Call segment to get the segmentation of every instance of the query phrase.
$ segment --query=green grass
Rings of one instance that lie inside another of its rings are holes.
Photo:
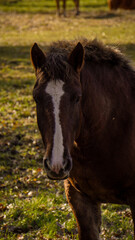
[[[41,47],[45,50],[51,42],[64,39],[71,39],[83,37],[91,39],[97,37],[106,44],[117,46],[127,55],[135,66],[135,30],[134,26],[135,18],[135,11],[122,11],[110,12],[105,0],[86,0],[81,1],[81,15],[75,19],[73,10],[74,6],[71,0],[68,1],[67,12],[67,18],[59,18],[56,16],[55,1],[51,0],[27,1],[29,0],[0,0],[0,84],[0,240],[36,239],[47,240],[51,239],[64,240],[78,239],[76,223],[70,208],[67,203],[64,192],[63,182],[49,181],[42,169],[43,146],[37,126],[35,112],[35,105],[32,96],[32,90],[35,80],[34,71],[30,62],[30,48],[34,42],[38,42]],[[129,208],[125,206],[106,204],[102,206],[102,238],[106,240],[120,239],[127,240],[133,239],[133,229],[131,215]]]
[[[0,4],[1,10],[9,12],[10,11],[18,12],[19,13],[23,13],[27,12],[32,13],[54,13],[55,11],[56,5],[56,1],[54,0],[41,0],[37,1],[33,0],[30,1],[26,0],[0,0]],[[93,0],[89,2],[90,1],[81,0],[80,3],[81,9],[86,11],[94,10],[98,8],[101,10],[106,9],[107,7],[107,1],[105,0],[100,0],[100,4],[98,0]],[[67,8],[71,10],[73,10],[74,6],[74,4],[72,0],[69,0],[67,3]],[[62,6],[62,3],[61,4]]]

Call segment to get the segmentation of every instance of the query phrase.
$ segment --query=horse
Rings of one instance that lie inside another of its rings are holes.
[[[112,9],[116,9],[120,8],[123,9],[127,9],[132,10],[130,9],[135,9],[135,1],[133,0],[108,0],[108,4],[111,10]]]
[[[130,206],[134,224],[135,226],[135,70],[127,58],[118,50],[110,46],[106,46],[97,40],[88,41],[86,38],[79,41],[64,41],[56,42],[49,47],[45,54],[39,47],[36,42],[31,49],[31,60],[35,70],[36,76],[36,82],[33,89],[33,95],[36,105],[37,122],[42,138],[45,150],[45,154],[43,158],[43,164],[49,179],[54,180],[64,180],[65,191],[68,202],[72,209],[77,221],[79,236],[79,240],[100,240],[101,212],[100,208],[102,203],[126,204]]]
[[[76,15],[77,17],[80,13],[79,8],[79,0],[74,0],[74,2],[76,9]],[[57,12],[58,16],[60,16],[60,0],[56,0]],[[63,4],[63,15],[66,16],[66,0],[62,0]]]

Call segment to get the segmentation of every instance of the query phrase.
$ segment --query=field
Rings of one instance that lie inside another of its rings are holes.
[[[67,39],[82,38],[98,38],[106,44],[113,45],[117,47],[126,54],[135,67],[135,11],[125,11],[119,10],[115,12],[110,12],[108,8],[106,0],[81,0],[81,15],[77,17],[74,16],[74,4],[69,0],[67,6],[67,18],[62,16],[59,18],[56,14],[55,0],[0,0],[0,240],[52,240],[50,239],[64,240],[78,239],[76,222],[66,200],[62,181],[49,181],[42,169],[43,146],[36,123],[35,104],[32,97],[32,90],[35,80],[34,71],[31,65],[30,58],[30,48],[35,41],[45,50],[52,41]],[[133,228],[130,209],[126,206],[104,204],[102,207],[102,231],[101,236],[103,240],[114,240],[118,239],[127,240],[133,239]]]

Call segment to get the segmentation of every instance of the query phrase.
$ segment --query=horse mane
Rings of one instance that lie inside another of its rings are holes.
[[[59,41],[52,43],[50,47],[48,49],[48,54],[56,57],[57,59],[57,54],[61,59],[61,57],[65,60],[67,60],[67,58],[70,53],[78,42],[79,41],[80,41],[83,46],[85,50],[85,60],[88,61],[95,61],[100,63],[102,61],[110,61],[112,65],[114,63],[122,65],[127,65],[129,62],[124,55],[120,52],[118,48],[106,45],[96,39],[89,41],[86,39],[79,39],[81,40],[64,41]]]
[[[91,135],[92,138],[100,139],[100,145],[104,144],[102,140],[109,136],[108,145],[110,141],[114,142],[119,142],[119,136],[123,141],[125,134],[131,134],[132,124],[134,120],[135,96],[135,70],[125,56],[117,49],[109,46],[105,46],[101,43],[96,40],[89,42],[85,46],[85,63],[81,73],[81,81],[83,94],[82,103],[82,109],[84,118],[87,125],[87,130]],[[90,141],[87,141],[87,136],[85,144],[87,145]]]
[[[95,39],[91,41],[89,41],[86,39],[81,39],[80,41],[83,46],[85,50],[85,62],[95,63],[96,64],[109,64],[112,66],[118,65],[116,67],[131,68],[129,61],[126,58],[117,48],[109,46],[106,46],[100,42]],[[74,73],[70,71],[67,61],[68,61],[68,57],[70,53],[78,42],[78,40],[74,40],[72,41],[60,41],[52,43],[50,47],[48,47],[48,50],[46,54],[47,56],[47,65],[45,69],[49,74],[52,78],[59,79],[65,79],[62,77],[70,73],[72,74]]]
[[[70,53],[78,42],[78,40],[74,40],[72,41],[60,41],[52,43],[48,48],[48,49],[46,53],[47,59],[45,67],[43,66],[42,70],[48,78],[65,80],[64,78],[70,74],[72,75],[73,73],[70,68],[68,62],[67,64],[68,58]],[[81,39],[80,41],[83,46],[85,50],[85,62],[87,62],[95,64],[109,64],[112,66],[117,65],[117,67],[121,67],[125,68],[129,67],[131,69],[130,63],[129,62],[123,54],[117,49],[113,47],[107,46],[106,46],[100,42],[95,39],[91,41],[89,41],[86,39]]]

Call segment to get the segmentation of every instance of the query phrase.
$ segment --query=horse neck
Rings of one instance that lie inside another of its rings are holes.
[[[113,146],[117,147],[116,144],[124,141],[124,135],[131,135],[132,127],[132,122],[134,118],[133,108],[135,104],[132,94],[130,85],[131,79],[129,78],[134,78],[131,70],[127,71],[123,73],[119,73],[121,77],[121,82],[118,78],[116,80],[115,71],[110,71],[106,65],[102,71],[102,67],[97,66],[97,68],[93,66],[91,67],[87,65],[83,69],[81,73],[82,95],[82,100],[81,109],[82,113],[81,128],[79,137],[77,140],[78,146],[84,149],[108,149],[110,151]],[[119,77],[118,73],[117,77]]]
[[[86,67],[83,72],[82,70],[81,77],[82,91],[81,116],[81,129],[80,134],[81,142],[89,141],[92,137],[92,139],[97,138],[95,139],[100,138],[100,135],[104,132],[108,118],[110,114],[111,108],[111,103],[109,98],[105,93],[101,87],[100,84],[98,84],[96,79],[93,80],[88,69]]]

